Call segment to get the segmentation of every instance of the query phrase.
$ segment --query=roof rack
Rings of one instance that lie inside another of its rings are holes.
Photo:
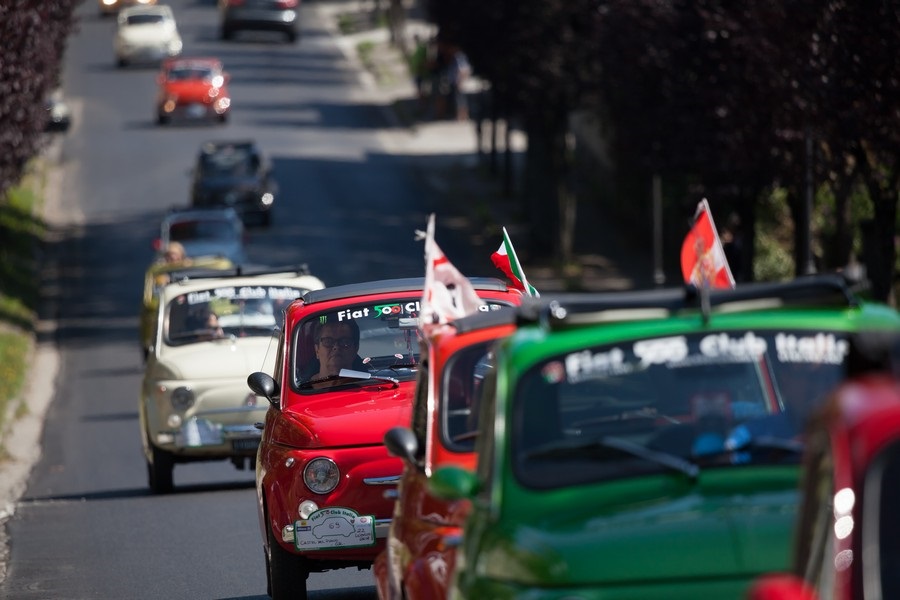
[[[318,290],[309,291],[303,297],[305,304],[311,304],[344,298],[369,294],[402,292],[406,291],[421,294],[424,288],[425,277],[390,279],[328,287]],[[507,284],[498,278],[486,277],[473,277],[468,279],[476,290],[489,290],[504,291],[508,290]]]
[[[310,271],[306,263],[292,265],[278,266],[250,265],[242,265],[221,269],[215,269],[207,267],[187,267],[169,272],[171,281],[182,283],[199,279],[241,277],[252,277],[268,275],[292,273],[298,275],[309,275]]]
[[[702,311],[706,319],[710,313],[722,313],[769,309],[790,306],[822,307],[829,306],[856,307],[860,302],[841,274],[825,274],[806,276],[783,282],[741,284],[731,290],[711,290],[704,293],[693,285],[676,288],[600,293],[566,294],[535,299],[526,297],[518,310],[518,323],[526,324],[539,322],[552,329],[585,324],[594,324],[663,318],[690,311]]]

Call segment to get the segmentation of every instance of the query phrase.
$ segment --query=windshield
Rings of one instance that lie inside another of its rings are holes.
[[[212,79],[213,75],[213,70],[208,67],[174,67],[168,71],[167,78],[171,81],[204,80]]]
[[[284,310],[290,302],[305,293],[304,289],[286,286],[241,286],[219,285],[208,289],[186,293],[174,298],[166,307],[166,343],[175,346],[222,338],[258,336],[270,336],[275,329],[283,326]]]
[[[165,23],[165,17],[160,14],[141,14],[137,15],[131,15],[127,17],[127,24],[131,26],[154,24],[152,25]]]
[[[517,384],[513,409],[513,449],[516,475],[526,486],[547,488],[654,473],[676,467],[689,474],[694,466],[705,467],[799,461],[802,446],[799,437],[811,412],[841,379],[848,346],[842,333],[731,331],[639,340],[581,350],[547,360],[528,371]]]
[[[402,381],[414,379],[419,357],[419,339],[416,316],[419,311],[419,296],[376,303],[348,305],[337,311],[312,314],[295,327],[292,345],[293,385],[299,392],[313,393],[339,385],[353,385],[364,380],[339,377],[340,369],[349,369],[378,377],[388,377]]]
[[[174,222],[169,227],[169,241],[177,241],[181,242],[199,240],[232,240],[241,236],[236,223],[225,219],[208,219],[204,220],[189,220]]]
[[[222,148],[211,153],[202,154],[199,163],[200,171],[203,176],[228,176],[237,177],[254,175],[259,164],[259,160],[249,147],[242,146]]]

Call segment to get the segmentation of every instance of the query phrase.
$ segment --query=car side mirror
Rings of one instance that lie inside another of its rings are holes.
[[[474,498],[478,491],[478,483],[476,473],[453,465],[438,468],[429,479],[427,485],[429,492],[436,497],[449,501]]]
[[[278,385],[272,377],[266,373],[262,372],[255,372],[248,375],[247,382],[251,391],[260,396],[266,397],[272,406],[279,406],[278,398],[279,392]]]
[[[400,458],[415,465],[418,453],[418,442],[414,434],[409,428],[399,426],[392,428],[385,433],[383,440],[389,454]]]

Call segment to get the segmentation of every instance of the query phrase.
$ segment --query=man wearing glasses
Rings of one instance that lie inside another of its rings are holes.
[[[326,322],[318,322],[313,336],[315,357],[314,366],[319,369],[305,379],[314,387],[327,387],[340,383],[336,379],[318,382],[327,378],[338,375],[341,369],[367,370],[358,355],[360,335],[359,327],[353,320],[337,321],[329,318]]]

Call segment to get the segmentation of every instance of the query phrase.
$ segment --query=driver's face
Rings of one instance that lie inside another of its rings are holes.
[[[355,340],[350,326],[345,323],[326,324],[322,327],[315,342],[315,354],[320,363],[320,376],[337,375],[342,368],[351,368],[358,349],[358,345]]]

